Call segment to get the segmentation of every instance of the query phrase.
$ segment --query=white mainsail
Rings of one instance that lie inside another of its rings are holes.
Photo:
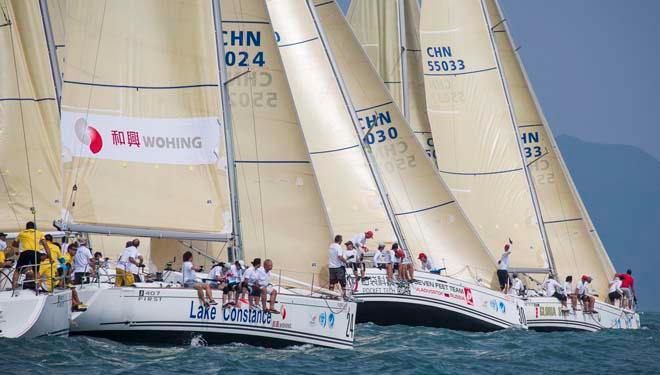
[[[320,272],[327,264],[327,246],[331,239],[331,232],[319,194],[310,160],[298,121],[267,9],[264,0],[223,0],[221,4],[222,24],[225,43],[225,61],[228,78],[227,90],[230,97],[234,139],[234,156],[236,165],[243,252],[246,262],[256,257],[273,259],[276,268],[284,276],[309,283],[313,274],[317,283],[320,274],[325,279],[328,272]]]
[[[232,226],[222,125],[211,3],[199,1],[190,2],[134,1],[124,0],[105,2],[71,0],[66,3],[66,57],[61,122],[65,187],[65,223],[85,224],[79,230],[112,233],[136,233],[135,229],[153,229],[157,232],[142,232],[144,236],[224,238]],[[163,235],[160,231],[180,232]]]
[[[517,249],[511,259],[511,267],[532,269],[542,272],[550,268],[546,245],[539,225],[540,215],[536,209],[523,158],[493,46],[485,11],[481,0],[439,0],[423,2],[420,29],[428,115],[432,128],[439,169],[443,177],[494,256],[499,257],[504,243],[511,237]]]
[[[436,157],[430,125],[426,112],[421,52],[419,38],[419,3],[415,0],[385,0],[381,1],[361,0],[353,0],[348,11],[347,18],[357,38],[386,85],[395,101],[398,104],[412,129],[424,148],[426,153],[435,163]]]
[[[560,276],[588,274],[594,278],[592,285],[602,297],[606,296],[608,281],[614,273],[614,269],[575,187],[557,145],[528,80],[525,71],[509,34],[506,22],[495,0],[486,0],[487,8],[508,89],[516,123],[529,170],[533,178],[534,185],[557,272]]]
[[[393,225],[413,256],[423,250],[438,262],[445,261],[449,274],[469,281],[489,279],[494,269],[494,264],[453,198],[443,184],[383,83],[356,39],[336,4],[322,1],[316,2],[270,0],[268,4],[273,23],[281,39],[280,48],[306,139],[309,144],[315,171],[321,182],[322,195],[326,206],[350,210],[354,200],[364,199],[364,194],[357,189],[352,178],[356,172],[360,179],[376,185],[380,176],[383,185],[385,205],[390,205],[393,213]],[[321,143],[341,137],[345,144],[361,145],[359,132],[365,131],[366,154],[355,154],[356,164],[363,167],[358,170],[355,165],[337,155],[323,155],[321,161],[314,152]],[[346,184],[337,186],[337,180],[330,186],[322,182],[324,176],[345,175]],[[333,216],[330,212],[331,224],[340,223],[359,233],[360,228]],[[338,196],[325,193],[328,189],[340,190]],[[372,175],[367,164],[370,160],[376,170]],[[346,93],[342,87],[341,79],[346,83]],[[314,20],[318,14],[319,24]]]
[[[24,229],[27,221],[36,221],[37,228],[44,230],[52,229],[52,221],[61,217],[62,194],[59,134],[59,116],[54,83],[39,3],[35,1],[17,1],[1,0],[0,5],[0,177],[2,181],[0,188],[0,232],[15,232]]]

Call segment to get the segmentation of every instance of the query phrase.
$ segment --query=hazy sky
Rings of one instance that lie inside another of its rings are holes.
[[[617,143],[637,146],[660,160],[660,21],[660,0],[555,0],[551,1],[533,0],[499,0],[517,45],[522,47],[520,53],[544,112],[555,135],[565,134],[575,136],[587,141],[602,143]],[[349,0],[338,0],[344,8]]]

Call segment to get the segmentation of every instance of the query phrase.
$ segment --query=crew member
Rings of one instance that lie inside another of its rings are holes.
[[[272,286],[270,282],[271,271],[273,266],[272,261],[273,260],[267,259],[264,262],[263,267],[261,267],[256,271],[256,275],[257,283],[261,291],[262,310],[266,312],[270,312],[275,314],[279,314],[279,311],[274,308],[275,302],[276,302],[277,292]],[[267,308],[266,302],[268,293],[270,294],[269,307]]]
[[[563,287],[564,293],[567,297],[571,299],[571,302],[573,311],[577,311],[577,295],[575,292],[575,288],[572,287],[573,277],[570,275],[566,277],[565,282]]]
[[[563,292],[563,288],[559,282],[555,280],[554,275],[550,274],[547,279],[544,283],[543,286],[546,291],[546,297],[555,297],[561,302],[562,306],[562,311],[568,311],[567,305],[566,300],[567,302],[567,297]]]
[[[367,231],[367,232],[356,234],[351,241],[358,254],[357,262],[356,262],[360,269],[361,277],[363,280],[365,277],[365,271],[364,256],[369,250],[366,245],[366,241],[373,238],[373,231]]]
[[[509,292],[510,295],[519,296],[523,296],[524,294],[524,286],[522,280],[518,279],[518,275],[515,271],[512,274],[512,284],[510,289]]]
[[[185,288],[192,288],[197,290],[198,297],[203,305],[208,308],[211,305],[217,305],[217,302],[213,298],[212,290],[209,284],[203,283],[197,281],[196,272],[201,270],[202,267],[196,266],[192,263],[193,259],[193,255],[190,251],[186,251],[183,255],[183,264],[182,268],[183,280],[183,284]],[[204,293],[205,291],[208,303],[204,297]]]
[[[335,284],[339,283],[342,290],[342,297],[346,299],[346,293],[345,266],[346,260],[343,255],[343,251],[340,245],[343,239],[342,235],[336,235],[333,242],[329,247],[328,252],[329,256],[328,260],[329,274],[329,290],[334,291]]]
[[[609,291],[608,296],[610,304],[615,305],[617,300],[622,300],[624,293],[621,288],[624,277],[622,274],[616,274],[613,279],[613,280],[609,282]]]
[[[385,244],[382,242],[380,242],[376,251],[373,257],[373,262],[374,266],[381,270],[385,268],[386,268],[386,262],[384,258],[384,254]]]
[[[86,239],[81,239],[75,256],[73,260],[74,262],[74,275],[74,284],[78,285],[82,284],[85,277],[94,275],[95,260],[92,254],[90,249],[86,245]]]
[[[592,279],[589,275],[583,275],[580,281],[577,286],[576,291],[579,300],[582,301],[584,307],[583,312],[587,314],[596,313],[594,310],[595,300],[594,296],[591,295],[591,291],[589,287]]]
[[[621,289],[622,290],[625,303],[628,309],[633,309],[633,301],[636,306],[637,302],[636,292],[634,285],[634,279],[632,276],[632,270],[629,268],[625,274],[620,274],[623,278]]]
[[[505,293],[508,291],[509,281],[508,269],[509,265],[509,258],[511,254],[512,250],[512,242],[509,238],[509,243],[504,245],[504,251],[498,263],[498,267],[497,274],[500,287],[500,291]]]
[[[39,256],[38,252],[42,250],[49,252],[44,233],[36,229],[35,223],[30,221],[26,223],[26,229],[20,232],[16,238],[12,243],[12,247],[19,249],[19,257],[16,265],[16,269],[13,274],[12,281],[14,288],[16,287],[20,273],[22,273],[24,269],[31,268],[33,269],[34,278],[39,279],[39,274],[36,265],[38,264]]]

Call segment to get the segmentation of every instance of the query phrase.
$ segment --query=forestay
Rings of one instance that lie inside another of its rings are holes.
[[[309,283],[313,274],[318,274],[327,264],[327,247],[331,239],[331,232],[319,194],[300,125],[298,121],[267,9],[264,0],[226,0],[221,2],[222,25],[225,45],[225,63],[228,74],[228,92],[230,97],[234,140],[234,153],[238,182],[238,193],[244,258],[249,261],[256,257],[273,259],[277,274],[281,269],[284,276]],[[321,272],[322,277],[327,279],[327,272]],[[319,274],[314,279],[319,282]]]
[[[386,0],[382,1],[360,0],[352,0],[347,17],[354,33],[395,100],[406,116],[409,124],[430,158],[435,162],[436,157],[430,125],[426,112],[421,52],[419,38],[419,5],[417,0]]]
[[[0,232],[14,232],[24,229],[25,222],[36,220],[37,228],[44,230],[52,229],[52,221],[60,217],[62,193],[61,178],[58,108],[41,13],[38,1],[18,1],[0,0],[0,176],[2,183],[0,187]]]
[[[449,273],[470,281],[488,279],[494,268],[494,263],[437,174],[369,60],[352,33],[348,24],[334,2],[274,1],[268,3],[274,26],[281,37],[280,48],[308,143],[336,139],[340,135],[346,144],[354,144],[359,152],[360,140],[351,118],[350,108],[354,107],[362,131],[366,133],[365,142],[382,182],[398,225],[412,255],[424,250],[439,264],[445,263]],[[357,199],[366,195],[355,190],[352,173],[359,172],[359,178],[375,185],[373,176],[366,166],[358,171],[352,164],[333,155],[327,160],[347,184],[337,185],[343,194],[334,200],[322,193],[326,205],[340,204],[349,209],[351,203],[346,197],[354,191]],[[327,136],[321,139],[315,132],[308,132],[306,128],[317,129],[320,122]],[[316,157],[310,145],[317,175],[324,173],[324,165],[316,162]],[[343,97],[338,80],[344,78],[349,97]],[[321,23],[315,23],[310,6],[314,6]],[[324,31],[330,45],[324,45],[318,28]],[[356,154],[361,165],[367,162],[364,154]],[[330,58],[336,59],[338,71],[334,73]],[[353,226],[353,232],[358,232],[360,228]],[[316,77],[311,84],[309,77]]]
[[[496,1],[487,0],[488,15],[493,29],[496,44],[511,98],[517,128],[522,142],[523,152],[533,180],[556,268],[556,272],[563,277],[569,275],[576,277],[583,274],[590,274],[594,279],[592,286],[598,290],[600,296],[604,297],[607,293],[608,281],[613,273],[614,269],[574,185],[546,120],[543,115],[509,35],[507,27]]]
[[[144,228],[192,233],[216,234],[231,231],[227,170],[218,87],[218,75],[214,37],[214,26],[210,1],[178,2],[116,0],[108,2],[74,0],[66,2],[66,58],[61,127],[65,186],[65,222],[97,225],[106,228]]]
[[[499,258],[504,243],[511,237],[515,243],[515,252],[511,259],[511,266],[540,269],[549,269],[549,264],[539,223],[540,219],[533,202],[533,194],[527,178],[517,134],[508,104],[502,79],[491,39],[485,11],[480,0],[438,0],[423,2],[420,28],[426,99],[440,171],[445,180],[494,256]]]

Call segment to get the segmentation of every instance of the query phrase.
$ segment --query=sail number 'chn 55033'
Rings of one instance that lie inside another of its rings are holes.
[[[451,46],[439,46],[437,47],[428,47],[426,50],[427,56],[435,59],[428,59],[426,61],[429,71],[434,72],[456,72],[465,70],[466,66],[464,60],[460,59],[454,59],[453,56]]]

